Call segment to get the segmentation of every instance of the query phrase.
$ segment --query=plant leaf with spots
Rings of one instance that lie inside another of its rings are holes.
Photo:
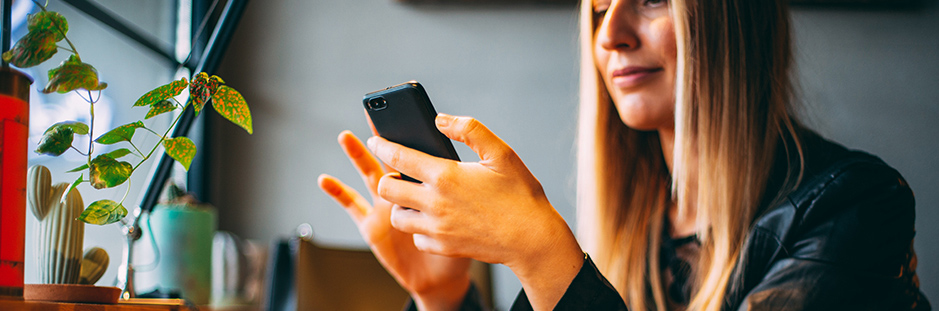
[[[133,166],[127,162],[120,162],[106,154],[97,156],[89,165],[90,181],[93,187],[97,189],[110,188],[117,186],[125,182],[129,177],[133,170]]]
[[[86,164],[83,164],[83,165],[70,170],[66,171],[68,173],[77,172],[89,168],[89,166],[86,162]]]
[[[104,199],[92,203],[82,212],[78,219],[89,224],[104,225],[117,222],[124,218],[127,214],[127,210],[119,203],[112,200]]]
[[[59,199],[61,201],[65,201],[69,193],[74,189],[82,182],[83,182],[83,174],[78,177],[62,195]]]
[[[248,106],[242,95],[234,89],[224,85],[219,87],[216,93],[212,96],[213,100],[213,108],[226,119],[239,126],[245,129],[249,134],[253,134],[253,127],[251,114]]]
[[[219,86],[225,82],[220,78],[214,75],[210,77],[204,72],[199,72],[192,80],[189,86],[190,92],[190,102],[192,103],[197,116],[204,107],[208,100],[215,94],[219,87]]]
[[[36,33],[30,32],[15,43],[14,47],[2,54],[2,59],[13,65],[22,68],[29,68],[40,64],[49,59],[57,53],[58,48],[54,39],[54,34],[47,32],[42,32]]]
[[[164,140],[163,144],[166,154],[168,155],[183,165],[187,172],[196,153],[196,145],[187,137],[175,137],[175,138]]]
[[[145,125],[140,121],[130,123],[128,124],[122,125],[102,135],[94,141],[101,144],[112,144],[117,143],[123,141],[130,141],[132,138],[137,128],[141,128]]]
[[[179,80],[173,81],[165,85],[156,88],[143,95],[137,100],[133,106],[151,106],[162,103],[164,101],[179,95],[189,84],[185,77]]]
[[[53,34],[55,42],[63,40],[67,34],[69,26],[66,18],[57,12],[49,11],[43,11],[29,15],[27,27],[30,33],[41,33],[45,32]]]
[[[51,128],[44,133],[35,152],[48,155],[57,156],[61,155],[71,147],[74,137],[74,130],[68,127],[57,127],[55,128]]]
[[[177,109],[177,105],[173,101],[169,100],[164,100],[151,106],[149,111],[145,117],[145,119],[149,119],[158,115],[168,112],[173,111]]]
[[[49,70],[49,81],[42,92],[47,94],[52,92],[65,93],[78,89],[85,89],[91,91],[106,89],[107,84],[98,81],[97,70],[89,64],[82,62],[74,53],[70,58],[62,63],[59,67]]]
[[[83,122],[75,121],[62,121],[64,122],[59,122],[52,125],[44,132],[48,133],[52,131],[57,128],[70,128],[74,134],[85,135],[89,133],[89,126]]]
[[[107,155],[115,159],[117,159],[125,156],[131,153],[130,149],[125,148],[121,148],[107,153]]]

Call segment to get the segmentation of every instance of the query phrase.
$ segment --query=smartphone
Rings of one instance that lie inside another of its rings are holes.
[[[388,140],[428,154],[434,156],[459,161],[459,158],[450,139],[437,130],[435,123],[436,112],[427,94],[421,84],[415,81],[411,81],[368,93],[363,97],[363,104],[375,128],[380,136]],[[409,181],[421,183],[417,180],[402,174],[402,178]]]

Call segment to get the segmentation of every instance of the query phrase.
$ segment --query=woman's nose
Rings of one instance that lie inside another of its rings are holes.
[[[633,8],[628,5],[629,1],[614,1],[602,19],[598,21],[600,23],[597,34],[596,40],[603,49],[610,50],[634,49],[639,47],[640,41],[636,29],[636,22],[639,18]]]

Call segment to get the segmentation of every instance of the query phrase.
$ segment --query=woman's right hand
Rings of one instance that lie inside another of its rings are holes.
[[[377,258],[402,287],[409,292],[420,310],[456,310],[470,286],[469,271],[470,260],[465,258],[454,258],[430,254],[420,251],[415,247],[412,235],[397,230],[390,224],[390,216],[393,204],[384,200],[378,194],[377,189],[380,178],[387,173],[378,160],[368,150],[360,140],[349,131],[343,131],[338,138],[341,147],[358,171],[366,185],[372,199],[371,204],[357,191],[331,176],[323,174],[318,177],[319,187],[345,208],[357,226],[361,234]]]

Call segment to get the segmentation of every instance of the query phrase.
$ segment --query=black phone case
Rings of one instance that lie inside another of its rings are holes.
[[[417,81],[411,81],[366,94],[363,99],[363,104],[379,135],[390,141],[418,150],[433,156],[459,161],[459,158],[449,138],[437,130],[435,123],[436,112],[423,87]],[[369,101],[382,97],[387,105],[381,109],[374,109],[369,105]],[[403,179],[415,182],[419,181],[402,174]]]

